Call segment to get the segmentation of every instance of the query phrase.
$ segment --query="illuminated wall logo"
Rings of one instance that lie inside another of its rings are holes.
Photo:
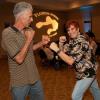
[[[43,19],[38,21],[37,19],[36,26],[36,28],[40,30],[43,28],[47,30],[46,31],[49,36],[49,37],[53,37],[53,36],[57,35],[58,26],[58,22],[59,18],[55,15],[51,13],[47,12],[41,12],[37,13],[34,13],[34,16],[38,19],[42,18],[40,17],[45,17]],[[51,27],[46,29],[45,27],[49,25],[51,25]]]

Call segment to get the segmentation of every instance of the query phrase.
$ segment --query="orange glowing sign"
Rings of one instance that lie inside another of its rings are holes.
[[[53,37],[53,36],[57,35],[58,26],[58,22],[59,18],[55,15],[51,13],[45,12],[38,12],[40,13],[35,13],[34,16],[37,17],[44,16],[45,14],[45,20],[37,22],[36,24],[36,28],[39,29],[43,28],[43,26],[46,27],[44,26],[51,25],[52,27],[47,29],[46,31],[49,36],[49,37]]]

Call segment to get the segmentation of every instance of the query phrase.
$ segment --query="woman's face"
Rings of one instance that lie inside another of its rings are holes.
[[[77,28],[73,25],[69,25],[71,26],[67,29],[69,37],[73,39],[74,38],[76,38],[79,34],[79,28]]]

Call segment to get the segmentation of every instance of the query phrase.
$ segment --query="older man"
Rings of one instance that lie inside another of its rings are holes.
[[[47,35],[42,37],[42,41],[38,42],[38,43],[33,45],[33,43],[35,32],[29,27],[32,21],[33,21],[32,14],[33,9],[31,4],[30,4],[26,2],[18,2],[14,7],[13,13],[15,18],[15,22],[14,25],[3,30],[2,35],[2,46],[6,52],[8,56],[9,67],[10,75],[10,83],[11,91],[13,99],[14,100],[25,100],[25,99],[28,94],[30,96],[30,100],[44,100],[44,96],[43,91],[39,77],[38,71],[35,63],[33,51],[46,44],[50,41]]]

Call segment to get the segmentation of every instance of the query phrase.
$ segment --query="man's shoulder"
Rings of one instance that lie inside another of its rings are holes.
[[[4,36],[13,35],[14,33],[11,27],[9,27],[5,28],[2,32],[2,36]]]

